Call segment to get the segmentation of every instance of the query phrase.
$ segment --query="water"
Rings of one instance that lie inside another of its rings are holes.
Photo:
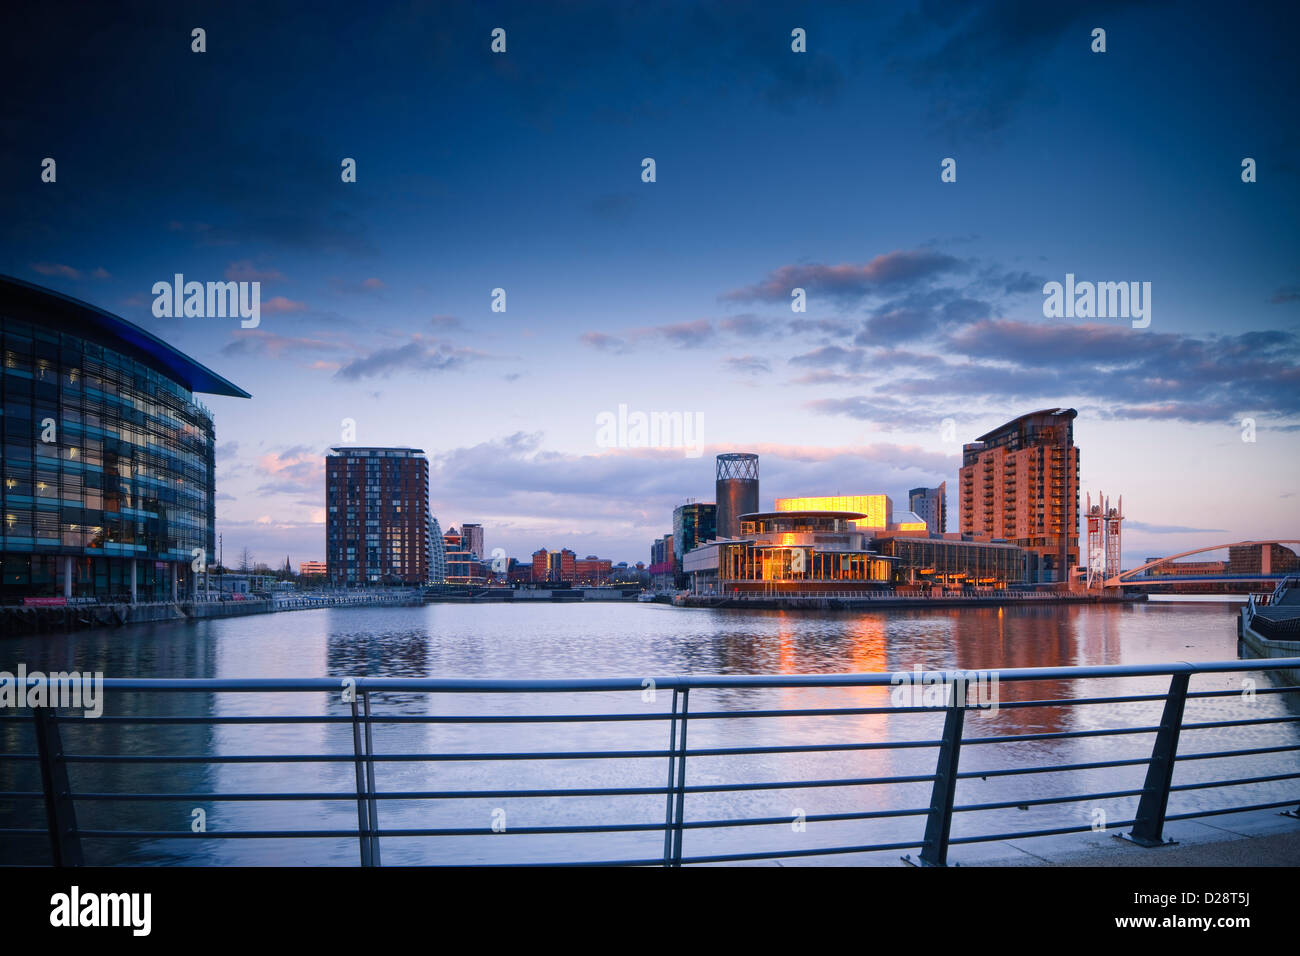
[[[823,613],[669,608],[661,605],[591,603],[330,609],[0,641],[0,669],[101,671],[108,677],[284,677],[351,676],[545,678],[695,674],[779,674],[1084,665],[1235,659],[1235,607],[1225,604],[1173,603]],[[381,800],[382,828],[487,827],[503,820],[507,834],[383,839],[384,864],[653,858],[662,854],[663,834],[531,835],[510,832],[519,827],[664,821],[664,796]],[[686,820],[771,817],[779,823],[685,833],[685,856],[920,840],[922,817],[791,824],[800,815],[927,807],[931,785],[917,783],[688,795]],[[172,755],[353,753],[349,725],[132,725],[87,721],[63,725],[67,752]],[[77,793],[353,792],[351,760],[331,763],[71,764],[71,785]],[[374,729],[377,753],[517,752],[526,750],[667,749],[667,722],[389,725]],[[379,791],[664,786],[665,759],[629,760],[379,762],[376,771]],[[79,801],[80,828],[189,831],[195,808],[205,811],[207,831],[356,828],[356,801],[219,802],[197,798],[163,802]],[[192,840],[85,838],[86,863],[356,864],[356,839]],[[918,714],[692,721],[690,748],[937,739],[942,716]],[[934,749],[690,758],[686,783],[783,782],[934,773]],[[516,714],[668,711],[671,691],[647,704],[638,693],[522,696],[381,694],[373,710],[388,714]],[[345,715],[340,695],[117,695],[108,697],[105,713]],[[1023,708],[967,717],[967,738],[1158,724],[1160,704],[1132,703],[1103,706]],[[963,747],[962,771],[1146,757],[1150,734]],[[957,804],[1141,788],[1143,766],[960,781]],[[1100,808],[1110,822],[1131,819],[1138,800],[1127,797],[956,815],[953,836],[1091,824]],[[693,691],[691,712],[782,707],[889,706],[886,688]],[[1001,685],[1001,700],[1162,693],[1168,678]],[[1300,726],[1287,724],[1186,732],[1179,752],[1300,744]],[[1300,771],[1294,752],[1180,763],[1174,783]],[[1300,714],[1293,694],[1188,701],[1187,722]],[[1169,812],[1296,798],[1294,780],[1223,789],[1173,793]],[[0,800],[0,827],[42,826],[41,803]],[[11,838],[0,849],[0,862],[44,862],[47,850],[43,840]],[[0,791],[41,789],[35,767],[0,761]],[[1191,690],[1241,689],[1243,675],[1268,688],[1268,677],[1256,674],[1194,677]],[[4,753],[34,751],[29,729],[0,723]]]

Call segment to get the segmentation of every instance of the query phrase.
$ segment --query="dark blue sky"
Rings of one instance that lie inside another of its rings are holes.
[[[712,498],[711,454],[730,449],[761,451],[764,507],[774,495],[887,492],[900,502],[909,486],[956,480],[959,444],[1025,410],[1074,405],[1085,489],[1125,495],[1131,556],[1298,530],[1300,279],[1297,18],[1294,4],[1029,3],[533,4],[51,5],[5,13],[0,45],[6,121],[0,125],[0,270],[88,300],[144,325],[253,393],[253,400],[212,399],[218,421],[221,530],[265,559],[323,557],[321,456],[353,418],[359,443],[416,445],[431,453],[435,510],[444,526],[481,520],[491,546],[522,555],[544,545],[640,561],[681,500]],[[176,274],[262,281],[263,323],[250,331],[227,319],[154,319],[150,287]],[[1086,280],[1151,282],[1152,323],[1044,318],[1042,286],[1069,273]],[[617,407],[702,414],[706,453],[599,447],[594,420]],[[808,312],[791,313],[789,287],[807,289]],[[489,52],[492,28],[507,30],[507,53]],[[1258,183],[1241,182],[1242,157],[1258,161]],[[340,182],[342,158],[357,159],[358,182]],[[57,159],[58,183],[39,181],[45,156]],[[207,30],[207,53],[191,53],[191,28]],[[957,159],[957,182],[940,183],[942,158]],[[808,52],[790,51],[792,28],[806,29]],[[1106,29],[1107,52],[1090,52],[1092,28]],[[507,290],[507,312],[491,312],[491,289]],[[657,182],[641,182],[642,158],[656,160]],[[1257,421],[1256,442],[1240,441],[1245,417]]]

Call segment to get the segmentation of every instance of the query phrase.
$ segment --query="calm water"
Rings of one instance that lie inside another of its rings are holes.
[[[357,676],[537,678],[690,674],[817,673],[1217,660],[1236,658],[1235,605],[1155,603],[1130,606],[812,613],[677,609],[659,605],[433,605],[422,608],[331,609],[192,623],[182,622],[57,637],[0,640],[0,669],[101,671],[108,677],[276,677]],[[84,721],[64,730],[68,753],[166,754],[352,753],[348,725],[193,725],[165,727]],[[79,793],[349,792],[355,783],[351,762],[332,763],[72,765],[72,787]],[[391,725],[375,728],[379,754],[667,748],[667,723]],[[380,791],[663,786],[668,773],[663,759],[544,762],[377,763]],[[503,810],[506,827],[663,821],[663,796],[540,799],[496,798],[382,801],[381,827],[488,827]],[[221,802],[190,800],[128,804],[84,801],[76,806],[80,827],[188,831],[195,807],[207,812],[207,830],[355,828],[356,802]],[[662,833],[548,836],[507,834],[384,839],[384,864],[638,858],[662,854]],[[920,712],[901,715],[699,720],[690,724],[690,748],[936,738],[942,716]],[[935,750],[912,750],[690,758],[686,783],[775,782],[933,773]],[[86,863],[356,863],[356,841],[340,840],[85,840]],[[928,806],[929,784],[894,785],[688,795],[687,820],[814,814]],[[685,834],[685,856],[920,839],[922,817],[809,823],[804,833],[780,823]],[[377,694],[375,712],[405,714],[515,714],[667,711],[672,693],[660,693],[652,705],[635,694],[484,696]],[[105,714],[346,714],[338,695],[176,695],[109,695]],[[967,737],[1158,724],[1159,704],[1131,704],[1021,709],[967,717]],[[1127,736],[964,747],[962,771],[1147,756],[1151,736]],[[961,781],[958,804],[1141,787],[1139,767]],[[1114,821],[1132,818],[1136,797],[956,815],[953,836],[1088,824],[1097,805]],[[885,689],[693,691],[691,712],[779,707],[889,706]],[[1164,692],[1168,678],[1001,685],[1002,700]],[[1174,782],[1300,771],[1300,758],[1294,752],[1180,764]],[[1236,696],[1188,702],[1188,722],[1300,713],[1293,695]],[[1293,725],[1188,731],[1180,752],[1300,743],[1300,731]],[[1295,798],[1294,780],[1228,790],[1191,791],[1172,795],[1169,812]],[[41,804],[0,800],[0,825],[41,826]],[[40,790],[36,769],[0,761],[0,790]],[[13,839],[0,848],[0,862],[44,861],[44,842]],[[32,752],[29,731],[0,723],[4,752]],[[1240,689],[1241,675],[1193,678],[1192,690]]]

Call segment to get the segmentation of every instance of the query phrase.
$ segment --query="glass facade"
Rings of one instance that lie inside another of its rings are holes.
[[[1025,551],[1012,545],[928,537],[876,537],[873,545],[880,553],[897,558],[896,583],[909,585],[972,586],[1002,589],[1025,580]]]
[[[848,495],[776,498],[774,507],[777,512],[802,511],[850,511],[859,512],[864,516],[854,523],[856,527],[866,529],[885,529],[890,522],[893,509],[892,498],[882,494]]]
[[[16,604],[28,597],[70,597],[130,600],[134,569],[136,599],[141,601],[171,599],[174,573],[177,596],[190,594],[201,575],[191,569],[211,561],[214,550],[214,426],[211,412],[195,400],[189,387],[157,366],[190,361],[149,336],[143,354],[132,337],[113,347],[114,322],[122,334],[138,329],[97,310],[90,321],[63,298],[23,284],[15,291],[6,282],[0,291],[18,293],[18,298],[0,297],[0,333],[3,337],[3,400],[0,404],[0,561],[0,600]]]

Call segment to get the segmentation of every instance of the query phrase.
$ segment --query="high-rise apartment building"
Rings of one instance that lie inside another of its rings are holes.
[[[461,530],[464,545],[467,550],[481,558],[489,558],[484,549],[484,530],[482,524],[472,523],[462,523]]]
[[[340,586],[389,584],[422,585],[427,581],[429,556],[428,485],[428,462],[422,450],[399,447],[335,447],[326,458],[326,535],[328,576],[331,583]]]
[[[1003,539],[1026,550],[1030,563],[1025,579],[1031,583],[1068,582],[1070,570],[1079,564],[1079,532],[1078,449],[1074,446],[1072,426],[1077,410],[1056,408],[1026,414],[982,436],[962,448],[960,532]]]
[[[922,519],[931,533],[943,533],[947,531],[946,486],[946,481],[935,488],[915,488],[909,490],[909,509]]]
[[[720,536],[717,527],[718,508],[715,503],[688,502],[675,508],[673,514],[673,543],[674,551],[672,558],[678,586],[685,586],[686,579],[682,569],[682,562],[685,554],[697,546]]]

